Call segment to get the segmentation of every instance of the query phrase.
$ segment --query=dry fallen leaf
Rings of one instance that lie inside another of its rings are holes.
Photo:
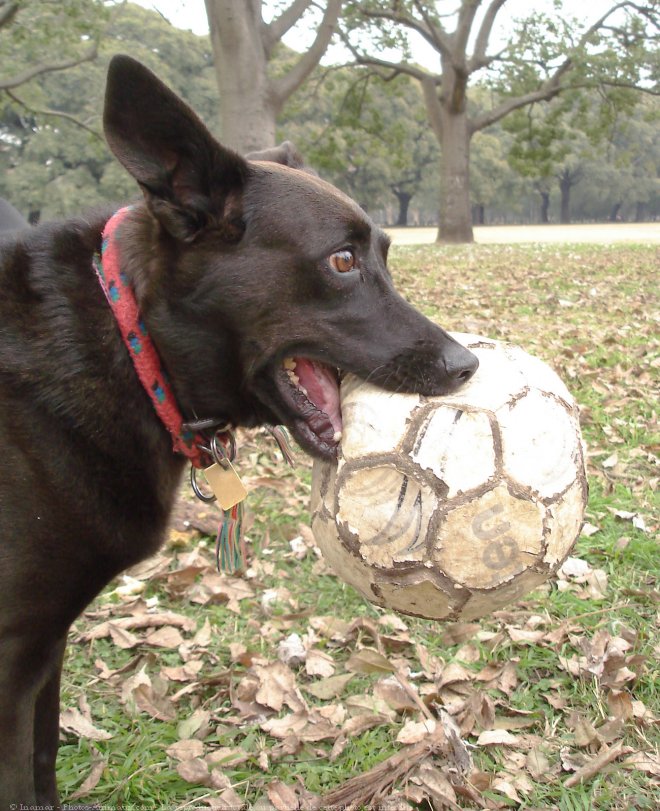
[[[204,746],[202,742],[196,739],[183,739],[171,745],[166,749],[166,753],[174,759],[179,761],[190,760],[202,757],[204,752]]]
[[[199,583],[195,583],[189,590],[189,598],[191,602],[204,605],[210,603],[226,603],[229,610],[235,613],[240,613],[239,601],[254,597],[254,592],[251,586],[244,580],[230,577],[210,570],[204,575]]]
[[[206,796],[205,801],[209,806],[210,811],[240,811],[245,808],[245,800],[239,796],[232,787],[222,790],[220,794],[215,796]]]
[[[264,666],[256,665],[251,669],[259,682],[259,686],[255,695],[255,699],[258,703],[279,713],[285,704],[295,711],[305,709],[306,704],[297,685],[295,676],[292,670],[281,662],[275,662]]]
[[[100,623],[78,637],[77,641],[91,641],[109,636],[112,628],[126,631],[160,627],[166,625],[171,625],[179,628],[186,633],[195,629],[196,624],[195,620],[173,612],[153,612],[149,613],[144,611],[131,616],[119,618]]]
[[[373,692],[375,697],[384,701],[389,707],[397,712],[411,712],[419,709],[418,703],[414,701],[408,692],[404,689],[396,678],[389,676],[389,677],[381,679],[374,685]]]
[[[77,737],[92,740],[108,740],[112,738],[112,734],[93,725],[90,719],[82,714],[77,708],[67,708],[62,711],[60,715],[60,727],[63,731],[75,734]]]
[[[184,760],[177,763],[176,770],[180,777],[187,782],[197,785],[207,786],[210,785],[211,776],[209,771],[208,766],[204,760],[200,758],[192,758],[194,759]]]
[[[186,682],[197,679],[204,665],[203,661],[199,659],[195,659],[190,661],[183,665],[176,667],[163,667],[160,672],[163,677],[171,681]]]
[[[130,649],[136,647],[141,641],[139,637],[127,630],[123,628],[115,626],[113,623],[109,623],[109,634],[114,644],[121,649]]]
[[[277,738],[295,738],[299,741],[308,741],[312,742],[330,739],[334,740],[339,734],[339,729],[333,724],[319,714],[316,710],[306,711],[301,710],[283,717],[269,720],[259,725],[262,730]]]
[[[435,733],[437,725],[435,720],[431,719],[426,719],[420,722],[408,721],[399,732],[396,739],[398,743],[406,745],[418,743],[430,735]]]
[[[177,727],[177,733],[180,739],[187,739],[195,737],[202,740],[206,735],[209,728],[211,713],[207,710],[200,708],[194,711],[189,717],[180,721]]]
[[[457,663],[451,663],[443,669],[438,686],[440,688],[448,684],[459,682],[466,682],[470,681],[474,678],[474,674],[467,670],[461,665]]]
[[[348,673],[328,677],[312,683],[305,686],[305,690],[312,695],[321,700],[328,700],[332,698],[340,696],[344,691],[347,685],[354,677],[354,673]]]
[[[269,799],[277,811],[295,811],[299,806],[298,799],[294,790],[279,780],[275,780],[268,785],[267,794]]]
[[[540,748],[534,748],[527,753],[525,763],[526,768],[532,777],[536,780],[542,780],[548,776],[550,769],[550,764],[548,759]]]
[[[504,745],[509,746],[515,746],[519,745],[519,738],[513,735],[506,730],[486,730],[480,734],[476,742],[476,746]]]
[[[90,773],[77,790],[68,796],[68,801],[71,802],[87,795],[97,786],[107,765],[107,761],[101,757],[96,753],[92,762]]]
[[[164,626],[150,633],[144,638],[143,643],[154,647],[170,649],[176,649],[184,642],[183,638],[179,630],[172,626]]]
[[[655,752],[637,752],[632,754],[621,763],[622,768],[639,770],[660,781],[660,756]]]
[[[319,676],[327,678],[333,675],[335,671],[335,664],[333,658],[324,652],[314,649],[308,651],[305,663],[305,670],[308,676]]]
[[[364,648],[352,654],[346,664],[346,669],[357,673],[394,672],[394,667],[385,656],[371,649]]]
[[[595,757],[588,760],[569,777],[564,782],[564,787],[569,788],[576,786],[585,781],[589,780],[601,771],[607,765],[622,756],[632,752],[631,747],[624,747],[622,742],[610,748],[604,746]]]

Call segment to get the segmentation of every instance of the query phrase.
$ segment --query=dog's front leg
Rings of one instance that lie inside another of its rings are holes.
[[[33,740],[36,697],[40,686],[34,679],[34,652],[24,636],[6,636],[0,640],[0,811],[8,811],[26,805],[34,805],[36,801],[33,764]]]
[[[58,807],[58,797],[55,768],[59,738],[60,692],[61,671],[66,641],[66,635],[53,650],[51,672],[37,697],[34,722],[34,751],[33,755],[34,771],[34,783],[37,805],[43,807]]]

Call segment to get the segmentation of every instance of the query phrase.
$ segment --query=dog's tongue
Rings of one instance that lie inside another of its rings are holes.
[[[324,412],[329,418],[335,433],[340,433],[342,429],[342,422],[340,406],[338,382],[335,372],[323,364],[306,358],[295,357],[295,373],[299,380],[299,385],[306,390],[308,399],[320,410]]]

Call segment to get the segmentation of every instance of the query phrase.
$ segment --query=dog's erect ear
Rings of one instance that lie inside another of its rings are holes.
[[[117,55],[111,60],[108,72],[104,113],[104,130],[109,146],[117,158],[142,187],[149,207],[167,231],[179,240],[190,241],[205,227],[212,226],[225,231],[228,239],[237,240],[243,234],[240,213],[240,193],[249,170],[246,161],[236,153],[223,147],[217,142],[194,112],[172,91],[142,64],[127,56]]]

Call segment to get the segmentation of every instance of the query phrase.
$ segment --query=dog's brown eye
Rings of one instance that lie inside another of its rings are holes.
[[[333,269],[340,273],[344,273],[352,271],[356,266],[356,260],[352,251],[346,249],[334,253],[329,258],[329,262]]]

